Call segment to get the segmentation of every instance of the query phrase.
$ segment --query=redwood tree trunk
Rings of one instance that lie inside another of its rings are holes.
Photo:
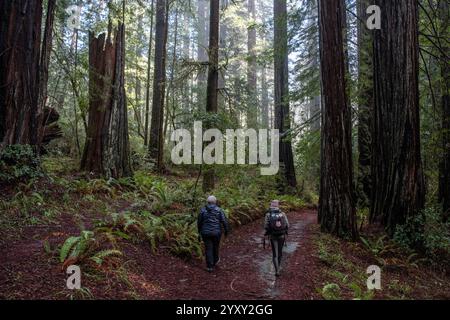
[[[381,13],[382,29],[375,32],[374,49],[374,87],[375,101],[373,138],[374,142],[373,163],[373,184],[371,216],[371,222],[379,221],[385,226],[389,235],[393,236],[398,225],[403,225],[408,217],[417,215],[424,206],[424,185],[421,159],[418,78],[419,69],[418,18],[418,4],[416,0],[378,0],[374,3],[382,8]]]
[[[120,24],[113,43],[111,39],[111,32],[108,33],[108,39],[104,33],[97,38],[90,32],[89,39],[89,64],[90,68],[89,79],[89,119],[86,142],[81,163],[81,169],[90,172],[108,177],[118,178],[132,175],[128,136],[128,123],[124,82],[125,46],[125,25]]]
[[[351,113],[346,90],[346,68],[342,29],[345,22],[343,13],[345,9],[341,0],[319,0],[320,53],[322,85],[322,126],[321,149],[321,171],[319,209],[319,220],[322,231],[342,237],[355,239],[357,235],[355,216],[355,209],[353,193],[353,178],[351,132]]]
[[[450,214],[450,68],[448,58],[444,53],[450,53],[450,47],[448,40],[450,36],[449,31],[450,16],[449,15],[449,5],[447,1],[442,1],[439,9],[440,13],[441,27],[441,42],[443,45],[440,64],[441,64],[441,76],[442,98],[441,102],[442,116],[442,142],[443,154],[441,155],[439,187],[439,200],[442,204],[443,208],[443,217],[444,221],[448,221]]]
[[[166,12],[167,8],[167,4],[166,0],[157,0],[156,5],[155,51],[154,70],[153,97],[149,149],[150,158],[155,162],[158,170],[161,170],[163,165],[163,146],[162,142],[163,136],[165,91],[166,73],[166,62],[167,22],[167,16]]]
[[[358,151],[359,155],[358,162],[358,186],[357,191],[359,205],[363,207],[369,207],[371,195],[371,174],[372,140],[371,135],[372,131],[373,111],[374,106],[373,95],[373,68],[372,59],[373,41],[371,32],[367,28],[365,24],[367,18],[366,9],[370,4],[370,0],[358,0],[358,15],[359,19],[358,26],[358,116]]]
[[[39,85],[40,75],[39,68],[40,60],[42,5],[42,0],[11,0],[9,1],[0,1],[0,151],[5,145],[16,144],[25,144],[40,145],[39,139],[42,123],[39,119],[40,113],[38,104],[39,98]]]
[[[282,192],[286,185],[295,189],[297,185],[293,157],[291,142],[289,137],[284,136],[290,129],[289,99],[288,76],[288,44],[287,21],[287,9],[286,0],[274,0],[274,41],[275,93],[275,129],[279,129],[282,136],[280,140],[280,180],[279,187]]]
[[[218,63],[219,57],[219,22],[220,6],[219,8],[220,0],[211,0],[210,17],[209,59],[207,90],[206,112],[211,113],[218,113],[218,91],[219,67]],[[215,174],[213,168],[210,168],[205,171],[203,178],[203,190],[206,192],[212,190],[215,185]]]

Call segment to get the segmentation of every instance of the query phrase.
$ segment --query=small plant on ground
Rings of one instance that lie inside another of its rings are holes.
[[[94,262],[100,266],[107,257],[121,255],[122,253],[118,250],[113,248],[111,249],[102,249],[107,242],[114,247],[115,240],[113,236],[110,234],[102,232],[85,231],[81,231],[80,235],[70,237],[65,241],[60,250],[60,262],[63,263],[63,268],[67,267],[68,265],[80,263]]]
[[[319,291],[322,297],[326,300],[340,300],[341,298],[341,288],[335,283],[331,283],[327,284],[320,290]]]

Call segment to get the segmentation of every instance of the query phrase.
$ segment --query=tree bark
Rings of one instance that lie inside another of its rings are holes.
[[[147,69],[146,95],[145,117],[144,128],[144,145],[148,147],[149,129],[150,104],[151,69],[151,62],[153,47],[153,36],[154,14],[154,0],[152,0],[151,5],[150,33],[149,38],[148,60]]]
[[[351,114],[347,96],[346,83],[346,71],[343,31],[343,13],[344,7],[341,0],[319,0],[320,55],[322,86],[322,126],[321,149],[321,167],[319,213],[319,220],[322,231],[330,233],[340,237],[356,239],[357,235],[353,189],[353,172],[351,134]]]
[[[371,189],[372,183],[371,179],[372,139],[371,135],[372,129],[374,101],[373,94],[373,67],[372,60],[373,40],[371,32],[368,30],[365,24],[367,20],[366,8],[370,5],[370,1],[366,0],[358,0],[357,4],[358,16],[359,19],[358,24],[358,129],[358,184],[357,193],[359,207],[370,207]]]
[[[157,170],[162,170],[163,164],[163,146],[162,142],[163,138],[164,111],[166,72],[166,57],[167,53],[166,49],[167,37],[167,4],[166,0],[157,0],[156,5],[156,17],[155,40],[154,80],[153,89],[153,99],[151,123],[149,150],[150,157],[156,164]]]
[[[120,24],[115,35],[115,41],[111,42],[111,28],[110,26],[107,39],[105,32],[97,38],[90,32],[89,39],[89,64],[90,68],[89,79],[89,120],[86,141],[81,164],[81,170],[101,175],[107,178],[120,178],[132,175],[128,135],[128,124],[124,81],[125,51],[125,25]]]
[[[42,5],[42,0],[14,0],[14,1],[0,1],[0,125],[0,152],[5,145],[18,144],[29,144],[37,146],[40,144],[39,137],[42,130],[40,121],[39,102],[40,60]]]
[[[373,179],[372,206],[370,216],[372,222],[380,221],[385,227],[389,235],[393,236],[398,225],[404,225],[408,217],[417,216],[424,206],[424,185],[421,158],[418,77],[419,70],[418,15],[418,5],[416,0],[378,0],[374,3],[382,8],[381,13],[382,29],[376,31],[374,37],[374,90],[375,100],[373,140],[374,145],[372,173]]]
[[[291,142],[289,137],[285,136],[290,129],[289,91],[288,82],[288,45],[287,22],[287,9],[286,0],[274,0],[274,43],[275,87],[275,129],[279,129],[282,136],[280,140],[280,178],[279,187],[281,192],[287,186],[295,189],[297,185],[293,157]]]
[[[219,32],[220,0],[210,0],[210,21],[209,52],[209,63],[208,72],[207,91],[206,112],[211,113],[218,113],[218,88],[219,64],[218,66],[219,58]],[[203,191],[207,192],[215,188],[215,173],[213,168],[208,168],[205,172],[203,178]]]
[[[442,136],[442,142],[443,154],[441,155],[439,181],[439,202],[442,203],[443,213],[443,220],[448,221],[450,214],[450,68],[448,58],[444,53],[450,53],[450,47],[448,43],[449,36],[449,25],[450,21],[449,10],[449,5],[447,1],[441,1],[439,10],[441,23],[441,36],[443,47],[440,62],[442,96],[441,101],[442,122],[441,126]]]

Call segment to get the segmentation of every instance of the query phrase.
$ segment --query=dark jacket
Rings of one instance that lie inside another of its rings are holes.
[[[221,227],[222,225],[224,229],[225,235],[227,235],[229,231],[229,227],[227,219],[222,209],[216,205],[212,204],[209,204],[203,208],[202,208],[197,220],[198,230],[199,234],[203,236],[220,236],[222,232]]]

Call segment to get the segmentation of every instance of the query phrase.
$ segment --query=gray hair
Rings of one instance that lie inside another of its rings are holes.
[[[213,195],[212,195],[207,198],[207,202],[210,204],[216,204],[217,202],[217,200],[215,196]]]

